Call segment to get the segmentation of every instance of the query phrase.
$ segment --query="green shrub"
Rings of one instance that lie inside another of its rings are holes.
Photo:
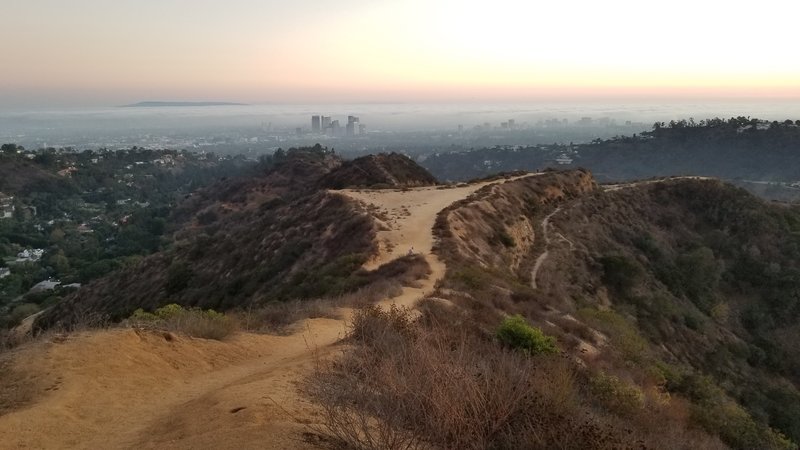
[[[715,302],[713,296],[718,287],[721,270],[712,250],[706,247],[700,247],[691,251],[681,254],[677,259],[677,267],[683,292],[705,313],[709,313]]]
[[[642,270],[639,265],[622,255],[613,255],[604,257],[599,260],[603,267],[603,281],[605,285],[620,294],[626,295],[630,289],[637,284],[642,275]]]
[[[498,242],[506,247],[515,247],[516,243],[513,237],[506,232],[507,231],[503,229],[497,231],[493,239],[494,242]]]
[[[188,311],[181,306],[173,303],[174,304],[169,304],[155,310],[154,315],[158,318],[163,320],[167,320],[171,318],[175,317],[181,314],[184,314]]]
[[[755,449],[796,450],[797,446],[779,432],[766,425],[757,422],[739,405],[733,401],[725,398],[721,398],[693,405],[691,409],[691,420],[713,433],[717,433],[724,442],[735,449]]]
[[[498,329],[496,334],[498,339],[504,344],[513,348],[522,350],[530,354],[552,354],[558,352],[554,337],[545,335],[539,328],[530,326],[521,315],[515,315],[505,319]]]
[[[172,263],[168,269],[166,285],[165,287],[167,294],[171,295],[180,292],[188,286],[189,282],[193,275],[191,270],[186,263],[177,261]]]
[[[37,304],[31,303],[23,303],[13,308],[9,315],[9,324],[16,325],[22,322],[23,320],[31,315],[38,313],[41,309]]]
[[[144,311],[142,308],[139,308],[130,316],[128,320],[135,323],[150,322],[155,322],[160,319],[155,314]]]
[[[482,268],[473,266],[465,266],[455,271],[453,275],[453,280],[471,290],[480,290],[488,286],[491,280],[490,276]]]
[[[593,308],[581,308],[577,313],[579,318],[585,321],[589,325],[608,335],[614,345],[614,348],[620,351],[621,355],[627,360],[639,363],[643,362],[649,358],[649,344],[641,335],[636,326],[624,317],[614,311],[608,310],[601,310]]]
[[[634,385],[628,383],[613,375],[609,375],[602,372],[589,380],[589,387],[592,394],[602,405],[612,412],[623,415],[630,415],[644,407],[644,395],[640,388]]]

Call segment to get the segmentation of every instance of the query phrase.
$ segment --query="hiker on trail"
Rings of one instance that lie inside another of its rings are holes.
[[[409,257],[410,256],[414,254],[415,253],[414,250],[413,246],[411,246],[408,252]]]

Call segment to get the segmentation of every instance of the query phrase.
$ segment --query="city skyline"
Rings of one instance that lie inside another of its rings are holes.
[[[657,99],[800,98],[800,61],[793,57],[794,21],[800,8],[796,3],[768,0],[755,7],[741,8],[720,1],[696,2],[677,0],[665,6],[624,0],[537,4],[521,0],[476,1],[356,0],[325,8],[309,0],[293,2],[234,0],[225,4],[179,0],[163,2],[80,0],[67,3],[54,0],[25,1],[11,0],[5,9],[9,20],[0,32],[0,47],[6,68],[0,82],[0,102],[6,105],[118,105],[144,100],[214,100],[252,103],[275,102],[451,102],[474,101],[496,102],[571,99]]]

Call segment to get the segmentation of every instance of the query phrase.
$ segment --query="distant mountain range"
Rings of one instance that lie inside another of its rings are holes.
[[[219,106],[244,106],[247,105],[242,103],[222,102],[180,102],[158,101],[145,101],[132,104],[124,105],[120,107],[196,107]]]

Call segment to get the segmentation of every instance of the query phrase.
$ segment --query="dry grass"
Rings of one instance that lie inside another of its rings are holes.
[[[374,303],[383,299],[398,297],[402,292],[402,284],[397,280],[384,279],[375,282],[355,292],[345,294],[339,297],[335,300],[336,304],[340,306],[360,308]]]
[[[58,323],[54,326],[44,330],[38,327],[35,320],[31,323],[29,328],[25,329],[18,328],[12,329],[0,329],[0,354],[29,343],[56,338],[60,339],[70,334],[89,330],[102,329],[106,329],[110,327],[111,323],[107,315],[86,311],[77,311],[73,313],[74,322],[70,322],[69,326],[63,323]]]
[[[288,334],[292,332],[294,325],[303,320],[317,318],[329,318],[336,319],[340,318],[334,301],[319,299],[317,300],[298,300],[283,302],[271,302],[262,307],[249,309],[242,312],[234,313],[233,316],[243,330],[258,333],[281,334]]]
[[[9,359],[0,359],[0,416],[21,408],[33,401],[39,392],[34,385],[28,382],[28,377],[16,371],[11,366]]]
[[[340,308],[346,307],[355,308],[363,308],[368,307],[381,300],[398,296],[402,293],[402,283],[404,277],[407,281],[416,277],[413,272],[418,265],[410,265],[411,270],[406,270],[396,279],[380,279],[356,291],[332,298],[309,300],[298,300],[283,302],[270,302],[263,306],[233,313],[230,315],[237,322],[242,330],[259,333],[280,334],[288,334],[294,331],[296,325],[303,320],[308,319],[320,318],[341,319],[342,315]]]
[[[206,314],[189,312],[191,313],[177,315],[166,321],[166,328],[170,331],[179,332],[194,337],[205,339],[222,340],[234,333],[238,328],[237,322],[225,316],[210,316]]]
[[[305,391],[322,407],[322,424],[313,430],[323,438],[318,441],[333,448],[366,449],[485,449],[508,448],[545,449],[630,449],[653,448],[676,449],[724,449],[718,440],[686,426],[685,405],[679,401],[650,402],[658,393],[646,392],[646,407],[629,409],[623,417],[598,408],[589,385],[591,374],[580,368],[568,356],[530,356],[504,349],[491,340],[479,337],[463,319],[468,316],[452,313],[444,323],[428,315],[415,323],[407,310],[395,308],[387,310],[370,307],[356,313],[351,327],[350,344],[337,361],[322,363],[304,385]]]
[[[155,310],[152,314],[139,309],[128,319],[127,323],[135,328],[158,329],[184,334],[188,336],[206,339],[222,340],[235,332],[238,328],[238,322],[230,317],[212,310],[201,310],[197,308],[186,309],[176,304],[170,304]]]
[[[319,431],[332,445],[344,448],[377,449],[455,448],[462,449],[511,448],[622,448],[614,430],[580,417],[568,417],[577,401],[576,377],[569,363],[561,358],[529,358],[519,353],[502,349],[490,342],[461,333],[440,333],[414,325],[405,310],[396,309],[382,312],[368,308],[355,316],[351,335],[354,346],[337,362],[322,366],[307,382],[306,390],[322,405],[324,425]]]

